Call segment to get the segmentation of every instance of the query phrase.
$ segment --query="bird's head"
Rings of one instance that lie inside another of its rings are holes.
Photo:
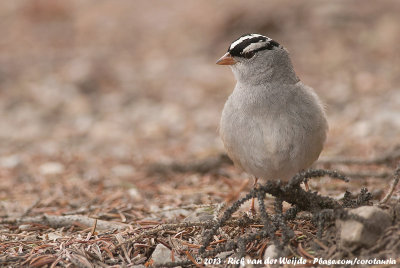
[[[229,46],[228,50],[216,63],[220,65],[230,65],[237,80],[241,82],[258,83],[262,83],[262,81],[276,81],[289,79],[291,81],[294,76],[298,80],[294,73],[292,65],[290,61],[288,52],[282,45],[268,37],[258,34],[245,34],[240,37]]]

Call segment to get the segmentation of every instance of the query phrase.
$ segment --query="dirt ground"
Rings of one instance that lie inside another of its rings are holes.
[[[339,200],[346,190],[356,194],[365,186],[376,204],[388,189],[399,159],[400,129],[400,5],[397,0],[283,1],[177,1],[77,1],[46,0],[30,1],[3,1],[0,6],[0,193],[0,266],[118,266],[151,265],[151,255],[157,244],[164,244],[183,259],[193,256],[201,245],[201,226],[193,227],[172,225],[161,230],[159,224],[180,224],[198,210],[205,207],[215,212],[216,204],[244,196],[252,187],[246,176],[235,169],[223,155],[224,149],[217,132],[221,110],[235,83],[230,69],[215,65],[216,60],[223,55],[232,41],[244,33],[260,33],[277,40],[289,50],[297,73],[303,82],[313,87],[326,105],[330,129],[327,142],[316,168],[336,169],[350,177],[349,183],[327,177],[310,181],[310,187],[319,194]],[[266,239],[247,247],[249,256],[262,255],[270,241]],[[183,231],[186,250],[177,250],[169,238],[177,238]],[[302,222],[307,226],[294,231],[298,239],[308,227],[315,235],[316,225]],[[293,256],[317,256],[318,252],[305,248],[306,254],[300,248]],[[236,220],[250,206],[247,201],[234,216]],[[400,198],[396,189],[390,201],[394,205]],[[272,211],[273,200],[266,201],[267,211]],[[92,217],[98,219],[98,226],[94,229]],[[291,206],[285,203],[284,211]],[[126,242],[126,247],[116,246]]]

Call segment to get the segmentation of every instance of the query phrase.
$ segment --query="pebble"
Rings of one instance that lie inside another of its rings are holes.
[[[39,166],[39,172],[43,175],[57,175],[63,173],[65,169],[64,165],[58,162],[47,162]]]
[[[10,155],[12,156],[2,157],[0,160],[0,166],[4,168],[8,168],[10,169],[16,167],[21,161],[20,157],[17,155]]]
[[[29,230],[33,227],[29,224],[23,224],[19,226],[19,228],[18,226],[19,230],[24,231]]]
[[[135,200],[138,201],[143,199],[140,193],[137,188],[130,188],[128,191],[129,196]]]
[[[130,165],[124,165],[120,164],[122,165],[117,165],[113,167],[112,167],[111,171],[115,176],[120,177],[128,177],[133,175],[135,171],[135,169]]]
[[[171,250],[162,244],[158,244],[152,254],[151,258],[154,262],[154,264],[161,264],[172,261],[171,254]],[[180,261],[180,259],[175,253],[174,260],[175,261]]]
[[[284,257],[288,255],[288,252],[286,248],[282,249],[284,250],[279,250],[276,246],[275,244],[272,244],[266,248],[264,255],[264,260],[273,259],[277,259],[281,257]]]
[[[356,220],[351,219],[345,220],[340,220],[336,221],[336,226],[340,231],[341,245],[347,247],[351,247],[358,248],[363,247],[368,248],[374,245],[378,239],[389,226],[391,226],[392,220],[391,216],[386,212],[379,208],[374,206],[363,206],[358,208],[349,210],[349,213],[359,216],[363,218],[368,222],[368,226]]]

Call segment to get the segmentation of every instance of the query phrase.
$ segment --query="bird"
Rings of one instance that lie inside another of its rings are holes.
[[[301,82],[294,70],[288,50],[276,41],[266,36],[259,34],[244,34],[230,44],[228,50],[216,63],[220,65],[230,65],[236,81],[236,85],[224,105],[220,121],[219,133],[227,153],[237,167],[255,179],[254,186],[258,180],[279,180],[286,182],[297,173],[307,169],[317,160],[322,150],[327,137],[328,125],[324,106],[314,90]],[[251,208],[254,212],[254,198]]]

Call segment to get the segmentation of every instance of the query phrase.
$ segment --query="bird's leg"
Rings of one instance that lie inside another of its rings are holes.
[[[253,215],[257,214],[256,213],[255,208],[255,198],[253,197],[251,202],[250,213]],[[254,178],[254,182],[253,187],[254,188],[257,186],[258,178]]]
[[[305,180],[304,183],[307,193],[309,190],[308,180]]]
[[[308,178],[305,178],[304,182],[305,188],[307,192],[309,191]],[[304,169],[302,169],[301,172],[304,172]]]

